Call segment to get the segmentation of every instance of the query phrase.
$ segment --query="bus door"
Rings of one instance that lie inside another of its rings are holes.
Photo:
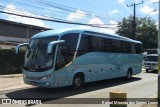
[[[70,33],[63,35],[61,38],[61,40],[65,40],[66,41],[58,46],[57,58],[55,66],[55,82],[63,81],[61,82],[63,85],[67,85],[68,81],[69,78],[66,77],[70,77],[71,74],[67,74],[67,67],[71,65],[69,64],[71,64],[75,54],[77,43],[79,35],[78,33]]]
[[[55,75],[54,79],[55,78],[54,82],[55,80],[55,85],[60,86],[62,86],[66,84],[67,68],[65,67],[67,63],[68,49],[70,47],[66,46],[60,45],[58,47],[57,57],[55,66],[55,70],[54,77]]]

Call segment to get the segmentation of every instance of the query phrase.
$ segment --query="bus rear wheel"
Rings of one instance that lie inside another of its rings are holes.
[[[82,87],[84,83],[83,78],[83,76],[81,75],[75,75],[73,79],[72,88],[74,89],[78,89]]]
[[[146,70],[147,74],[149,71],[147,68]]]
[[[131,79],[132,75],[132,70],[130,68],[127,73],[126,79],[128,80]]]

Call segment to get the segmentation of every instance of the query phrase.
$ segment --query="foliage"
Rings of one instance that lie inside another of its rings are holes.
[[[0,49],[0,75],[3,74],[19,74],[21,73],[22,65],[23,67],[24,57],[24,51],[20,51],[20,52],[17,56],[15,53],[15,49]]]
[[[157,48],[158,38],[158,31],[157,27],[156,22],[149,17],[147,18],[136,18],[136,34],[135,39],[142,42],[143,44],[144,51],[146,51],[146,49]],[[119,22],[118,25],[118,29],[116,33],[123,36],[133,39],[134,35],[133,34],[133,23],[132,25],[133,16],[129,16],[128,18],[123,18],[122,22]]]

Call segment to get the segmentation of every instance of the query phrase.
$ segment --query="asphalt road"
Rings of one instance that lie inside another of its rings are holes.
[[[61,106],[68,107],[72,107],[78,106],[82,107],[82,106],[86,107],[87,106],[91,107],[95,106],[96,107],[97,105],[101,107],[101,106],[106,107],[110,105],[104,104],[100,104],[103,100],[108,101],[104,99],[109,97],[109,92],[111,91],[118,90],[122,90],[127,93],[127,98],[136,98],[134,99],[141,98],[149,98],[156,97],[157,95],[157,73],[155,72],[147,73],[143,72],[140,74],[136,75],[130,80],[126,80],[122,78],[113,79],[102,81],[94,82],[86,84],[85,84],[84,88],[83,88],[79,90],[73,90],[72,91],[70,87],[56,88],[46,88],[34,87],[30,87],[5,91],[0,92],[0,98],[6,98],[13,99],[18,98],[17,100],[21,99],[26,100],[24,98],[31,100],[35,97],[35,100],[40,99],[42,99],[42,103],[44,104],[51,104],[49,105],[47,106],[54,106],[52,104],[57,107]],[[126,107],[137,107],[137,105],[132,105],[128,106]],[[38,106],[35,104],[31,105],[27,105],[30,106]],[[23,105],[14,105],[17,107]],[[79,103],[75,105],[74,103]],[[141,104],[139,106],[143,104],[141,102]]]

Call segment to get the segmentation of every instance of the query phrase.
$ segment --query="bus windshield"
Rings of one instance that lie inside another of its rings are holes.
[[[37,71],[38,72],[45,71],[51,69],[53,65],[54,58],[55,48],[53,48],[53,54],[48,54],[47,51],[47,47],[50,42],[55,41],[59,38],[56,36],[52,37],[42,38],[31,39],[31,40],[27,49],[25,57],[24,69],[27,70],[35,72]]]
[[[146,59],[144,60],[149,61],[156,61],[157,63],[158,59],[158,56],[146,56]]]
[[[157,49],[147,49],[147,54],[158,54]]]

